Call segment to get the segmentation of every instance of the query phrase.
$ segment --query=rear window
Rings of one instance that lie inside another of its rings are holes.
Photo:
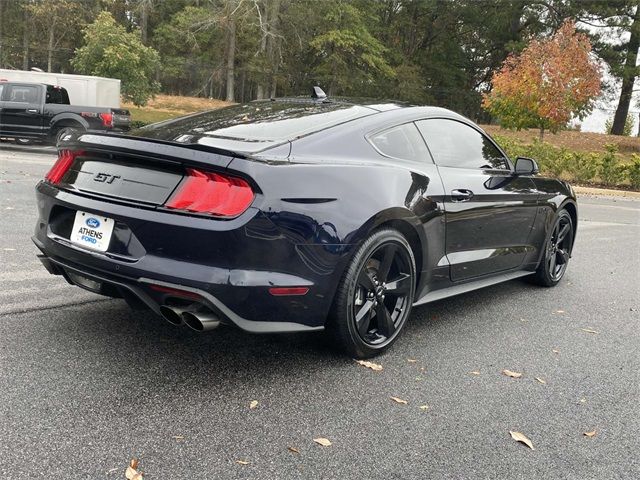
[[[231,150],[256,151],[267,147],[273,143],[289,140],[377,112],[369,108],[357,105],[307,102],[258,102],[228,107],[151,125],[132,132],[132,135],[175,141],[186,141],[187,137],[201,137],[198,143],[227,148]]]

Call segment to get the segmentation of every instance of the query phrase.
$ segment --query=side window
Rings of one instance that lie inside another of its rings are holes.
[[[2,94],[4,87],[4,85],[2,84],[0,84],[0,101],[2,101]]]
[[[394,158],[420,162],[430,161],[431,159],[425,144],[414,123],[408,123],[395,126],[367,137],[371,144],[381,153],[386,156]]]
[[[436,164],[441,166],[462,168],[493,169],[510,169],[509,164],[507,160],[489,138],[473,128],[461,122],[447,119],[426,119],[416,123],[427,144]]]
[[[38,87],[30,85],[13,85],[8,87],[8,95],[5,101],[24,103],[38,103],[39,97],[39,91]]]

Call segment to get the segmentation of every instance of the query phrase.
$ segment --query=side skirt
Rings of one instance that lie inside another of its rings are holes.
[[[531,271],[516,271],[507,273],[499,274],[486,278],[479,279],[474,281],[445,288],[429,292],[412,304],[416,306],[432,302],[471,291],[508,281],[535,273]]]

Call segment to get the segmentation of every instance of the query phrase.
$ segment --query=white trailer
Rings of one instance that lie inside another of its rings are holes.
[[[120,108],[120,80],[109,78],[91,76],[16,70],[0,69],[0,78],[8,81],[40,83],[49,84],[64,87],[68,92],[71,105]]]

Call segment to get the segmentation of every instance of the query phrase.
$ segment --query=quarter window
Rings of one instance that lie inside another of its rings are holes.
[[[490,139],[475,129],[461,122],[447,119],[426,119],[416,123],[427,144],[436,164],[440,166],[479,169],[510,169],[508,161],[505,157]]]
[[[422,138],[414,123],[408,123],[402,125],[396,126],[370,136],[369,140],[379,152],[386,156],[395,158],[419,162],[423,162],[430,158],[428,151]]]

